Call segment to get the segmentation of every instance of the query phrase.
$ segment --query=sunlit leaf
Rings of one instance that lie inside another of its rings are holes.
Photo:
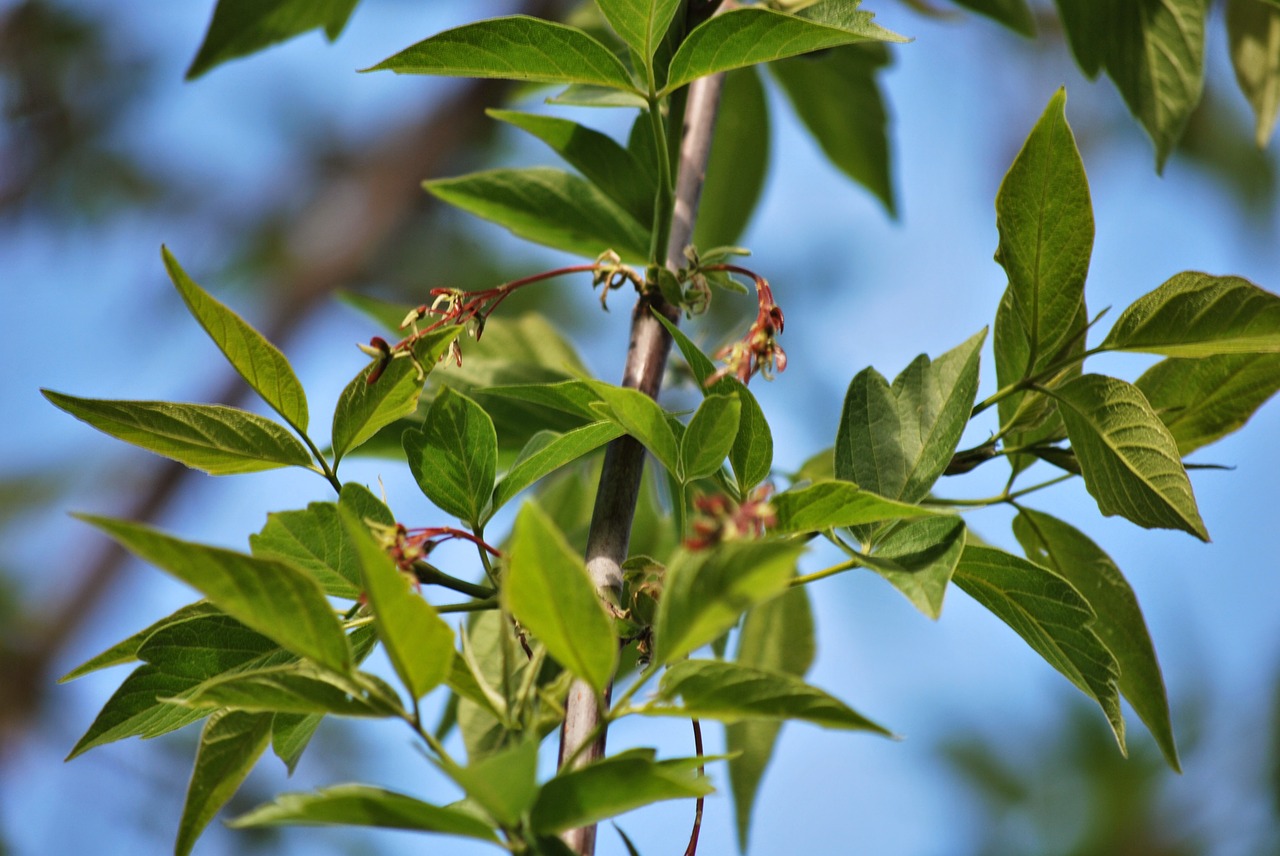
[[[521,454],[511,468],[494,489],[491,511],[498,510],[520,492],[548,474],[566,465],[621,435],[624,429],[612,421],[592,423],[565,433],[546,436],[536,449]]]
[[[1199,358],[1170,358],[1153,365],[1135,383],[1164,423],[1177,443],[1179,454],[1184,456],[1241,428],[1254,413],[1280,389],[1280,354],[1230,354]]]
[[[232,797],[265,749],[270,738],[272,717],[268,714],[258,714],[232,711],[211,714],[201,735],[181,817],[174,852],[179,856],[189,854],[201,833],[221,807]]]
[[[192,707],[221,708],[273,713],[326,714],[360,717],[383,717],[396,715],[399,706],[390,688],[371,676],[360,673],[347,677],[304,661],[300,661],[216,676],[205,681],[183,697],[183,703]]]
[[[864,563],[895,586],[924,614],[936,620],[940,615],[945,593],[961,555],[966,539],[966,530],[962,519],[957,516],[943,516],[906,522],[893,529],[877,543],[874,553],[863,559]]]
[[[161,629],[200,617],[221,613],[214,605],[204,600],[184,606],[140,631],[129,636],[99,654],[94,656],[59,679],[59,683],[66,682],[104,668],[137,661],[139,649],[148,638]]]
[[[597,415],[614,421],[644,445],[670,473],[676,474],[680,472],[679,443],[667,418],[666,412],[652,399],[638,390],[620,387],[598,381],[587,381],[588,386],[602,400],[591,408]]]
[[[681,4],[678,0],[601,0],[598,5],[611,26],[623,39],[631,49],[637,53],[645,64],[650,63],[658,46]]]
[[[309,572],[327,595],[353,600],[359,597],[362,588],[353,552],[340,524],[337,503],[312,503],[304,510],[269,513],[266,524],[261,531],[250,536],[250,547],[254,557],[284,561]]]
[[[681,471],[684,481],[690,481],[709,476],[718,471],[732,447],[738,431],[740,403],[735,395],[712,395],[704,398],[688,425],[680,444]]]
[[[789,490],[777,495],[770,500],[777,518],[775,530],[780,533],[818,532],[833,528],[847,527],[898,519],[930,516],[938,513],[918,506],[883,498],[847,481],[821,481],[803,488]]]
[[[489,416],[478,404],[461,394],[443,387],[428,411],[422,430],[408,430],[403,439],[406,457],[413,475],[426,496],[443,511],[478,527],[483,517],[494,487],[498,453],[496,432]]]
[[[524,740],[513,747],[473,762],[464,768],[447,762],[440,766],[452,779],[464,789],[469,799],[485,809],[496,822],[508,827],[517,827],[523,814],[530,809],[539,793],[536,781],[538,746],[535,740]]]

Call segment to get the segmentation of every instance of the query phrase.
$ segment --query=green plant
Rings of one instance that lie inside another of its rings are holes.
[[[884,728],[804,680],[814,644],[806,587],[859,566],[881,575],[935,619],[951,582],[981,602],[1101,707],[1123,750],[1125,696],[1176,769],[1178,762],[1161,675],[1137,602],[1116,566],[1086,535],[1027,503],[1045,485],[1081,476],[1103,513],[1207,538],[1181,457],[1236,429],[1280,386],[1280,299],[1240,278],[1181,273],[1130,306],[1093,348],[1084,291],[1094,230],[1088,185],[1065,115],[1065,92],[1054,95],[1006,177],[995,205],[1008,291],[994,314],[992,337],[999,389],[977,401],[983,330],[935,359],[918,358],[891,384],[872,368],[852,377],[834,444],[773,493],[772,435],[746,381],[784,369],[783,315],[769,281],[732,246],[761,176],[716,182],[711,129],[724,85],[725,117],[742,122],[764,109],[754,66],[765,62],[838,166],[890,204],[874,108],[852,123],[836,98],[852,85],[878,108],[874,82],[887,42],[902,41],[849,2],[732,5],[610,0],[578,28],[531,16],[487,20],[436,35],[375,66],[399,72],[506,78],[569,86],[553,100],[640,111],[626,144],[566,120],[502,110],[492,115],[545,141],[579,172],[503,169],[426,183],[430,193],[533,240],[595,260],[474,291],[437,288],[420,307],[372,307],[402,338],[365,345],[373,361],[343,389],[326,448],[310,436],[306,396],[283,355],[190,279],[166,250],[165,266],[193,316],[284,424],[229,407],[109,401],[46,393],[54,404],[106,432],[215,475],[299,465],[325,478],[338,500],[273,514],[245,554],[184,542],[134,522],[86,518],[137,554],[197,588],[206,599],[159,621],[71,673],[141,661],[71,754],[126,736],[151,736],[206,719],[176,849],[184,853],[269,744],[291,766],[325,714],[403,719],[465,799],[446,807],[359,785],[283,797],[236,823],[343,823],[394,826],[475,837],[521,852],[591,851],[595,822],[656,800],[705,796],[702,754],[659,761],[651,750],[603,754],[607,724],[630,715],[724,721],[743,840],[756,786],[783,720],[888,734]],[[1065,24],[1085,72],[1109,71],[1152,136],[1162,163],[1198,93],[1203,3],[1175,21],[1190,78],[1167,75],[1170,44],[1136,62],[1121,37],[1166,38],[1164,9],[1136,2],[1137,18],[1099,21],[1091,4],[1062,4]],[[588,275],[601,294],[633,287],[639,295],[622,386],[590,379],[546,318],[491,316],[509,294],[553,277]],[[222,2],[191,72],[315,25],[338,32],[355,4],[302,12],[303,4],[277,3],[274,19]],[[344,457],[375,448],[400,453],[441,518],[405,524],[368,489],[338,477]],[[708,357],[676,325],[704,310],[715,291],[755,293],[757,316],[741,339]],[[930,492],[942,475],[959,475],[999,458],[1011,465],[1007,486],[995,497],[943,501]],[[1025,557],[987,547],[967,531],[961,510],[1009,503]],[[703,397],[687,421],[654,403],[673,340]],[[1084,372],[1084,361],[1105,351],[1139,351],[1167,357],[1134,383]],[[847,560],[800,576],[795,564],[810,539],[831,541]],[[542,737],[561,726],[561,774],[539,784],[535,770]],[[431,553],[445,540],[471,543],[477,568],[437,567]],[[445,687],[457,701],[440,729],[427,727],[419,701]],[[384,645],[402,689],[359,667],[375,645]],[[994,411],[990,440],[957,450],[967,424]],[[535,492],[502,539],[498,512],[528,488]],[[1062,474],[1026,487],[1019,479],[1038,460]],[[703,171],[715,216],[694,224]],[[468,752],[465,765],[442,742],[456,725]],[[433,606],[415,588],[462,598]],[[583,502],[582,484],[599,479],[595,502]],[[474,614],[460,632],[441,615]]]

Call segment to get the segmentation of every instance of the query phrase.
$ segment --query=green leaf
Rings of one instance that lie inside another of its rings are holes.
[[[413,590],[410,578],[399,571],[386,553],[374,540],[364,522],[345,512],[341,522],[346,535],[353,545],[370,605],[373,611],[378,634],[397,673],[415,701],[445,681],[451,670],[454,657],[454,637],[452,629],[423,598]]]
[[[75,668],[59,679],[58,683],[67,682],[104,668],[137,661],[139,650],[146,640],[161,629],[204,616],[221,614],[217,607],[205,601],[199,601],[180,608],[173,613],[119,642]]]
[[[603,45],[582,30],[534,17],[519,15],[480,21],[445,31],[413,45],[367,70],[390,70],[399,73],[506,79],[546,83],[585,84],[635,91],[630,75],[619,59]]]
[[[713,719],[728,723],[760,719],[773,720],[797,719],[829,728],[853,730],[870,730],[886,735],[891,733],[862,716],[834,697],[794,676],[718,660],[686,660],[671,665],[663,674],[657,699],[637,709],[638,713],[651,716],[676,716],[686,718]]]
[[[543,115],[504,110],[488,109],[487,115],[526,131],[544,142],[640,224],[651,222],[656,185],[632,153],[608,136],[569,120]]]
[[[1158,172],[1176,144],[1201,96],[1204,72],[1205,19],[1209,8],[1209,0],[1135,0],[1119,3],[1108,0],[1056,0],[1067,39],[1081,68],[1092,79],[1103,69],[1115,83],[1131,112],[1143,125],[1155,145]]]
[[[324,717],[320,714],[293,714],[277,713],[272,716],[272,728],[271,739],[273,752],[285,765],[289,775],[292,775],[301,756]]]
[[[182,698],[183,704],[193,707],[222,708],[271,713],[328,714],[363,717],[397,716],[401,710],[392,690],[372,676],[358,672],[352,679],[303,660],[216,676],[205,681]]]
[[[308,409],[304,390],[284,355],[238,315],[206,292],[186,274],[167,248],[162,248],[163,259],[171,279],[192,314],[235,369],[262,398],[292,426],[304,434],[308,425]]]
[[[598,416],[592,405],[602,401],[600,397],[585,380],[566,380],[561,382],[488,387],[483,390],[483,394],[515,399],[554,409],[588,419],[597,420]]]
[[[1123,752],[1125,744],[1123,718],[1120,710],[1117,684],[1119,669],[1115,659],[1093,630],[1095,614],[1083,596],[1062,577],[1019,557],[986,547],[966,545],[954,577],[955,582],[967,593],[1007,624],[1050,664],[1086,694],[1095,699],[1103,710]]]
[[[229,825],[236,828],[245,828],[286,825],[335,825],[376,827],[438,833],[473,838],[498,844],[499,839],[488,825],[467,812],[453,808],[435,806],[405,795],[365,785],[348,784],[335,786],[310,793],[291,793],[278,796],[274,802],[263,805],[231,821]]]
[[[746,68],[731,72],[725,77],[693,237],[694,246],[708,248],[736,244],[750,222],[764,188],[770,157],[770,124],[767,100],[759,75],[754,69]]]
[[[591,824],[658,801],[705,796],[714,790],[707,779],[686,768],[687,764],[676,761],[655,762],[649,753],[632,752],[598,761],[585,767],[557,775],[543,786],[532,809],[532,822],[535,832],[551,834]]]
[[[185,856],[190,853],[197,839],[216,813],[235,793],[265,749],[271,737],[271,715],[220,711],[210,716],[201,736],[179,826],[175,849],[176,856]]]
[[[978,385],[978,363],[985,330],[933,361],[920,354],[895,380],[892,389],[875,369],[866,369],[855,376],[847,391],[835,448],[835,465],[838,478],[852,481],[886,498],[915,502],[925,497],[950,460],[970,415]]]
[[[737,395],[741,405],[738,431],[729,454],[730,463],[734,470],[741,494],[745,494],[769,476],[772,465],[773,443],[770,428],[756,399],[746,386],[734,379],[723,376],[709,387],[705,383],[716,371],[716,365],[677,326],[656,312],[655,315],[672,336],[694,375],[703,395],[732,393]]]
[[[1194,359],[1170,358],[1153,365],[1135,383],[1170,431],[1182,457],[1241,428],[1258,408],[1280,389],[1280,354],[1229,354]]]
[[[656,642],[655,662],[670,663],[711,642],[732,627],[746,610],[781,594],[788,586],[803,548],[802,544],[770,542],[730,541],[696,552],[679,549],[668,566],[654,630]]]
[[[180,697],[205,679],[243,667],[279,650],[270,640],[223,614],[217,613],[193,617],[155,629],[135,652],[144,662],[125,679],[108,700],[68,756],[69,760],[94,747],[133,736],[154,737],[180,728],[205,716],[208,711],[195,711],[161,699]]]
[[[537,740],[527,739],[508,749],[462,767],[446,762],[440,766],[466,793],[468,798],[483,808],[499,824],[506,827],[515,827],[520,824],[522,815],[532,806],[539,793],[536,781],[538,746]]]
[[[903,42],[907,39],[873,24],[871,13],[856,11],[821,21],[777,12],[761,7],[743,7],[711,18],[690,32],[672,59],[664,92],[670,92],[698,78],[719,72],[868,40]],[[821,7],[848,6],[836,0],[827,0]]]
[[[640,57],[646,66],[651,62],[655,52],[681,5],[680,0],[602,0],[598,4],[602,13],[613,29]]]
[[[1000,240],[995,256],[1008,275],[1011,307],[1027,342],[1027,362],[1020,370],[1031,375],[1055,359],[1061,350],[1083,334],[1084,312],[1084,287],[1092,249],[1094,227],[1089,190],[1081,159],[1065,115],[1066,90],[1058,89],[1003,180],[996,200],[997,222]]]
[[[517,169],[494,169],[455,178],[426,181],[423,187],[438,198],[474,215],[501,225],[521,238],[582,256],[594,258],[611,248],[625,261],[639,263],[646,259],[648,251],[648,229],[593,184],[576,175],[552,168],[536,167]]]
[[[709,476],[719,471],[737,436],[741,405],[736,395],[708,395],[702,402],[689,423],[681,440],[680,453],[682,478],[686,482]]]
[[[1057,401],[1087,487],[1105,516],[1118,514],[1143,527],[1181,529],[1207,542],[1208,534],[1198,512],[1191,484],[1181,463],[1176,442],[1138,388],[1123,381],[1100,375],[1086,374],[1049,391]]]
[[[1238,84],[1252,107],[1256,117],[1255,137],[1258,149],[1265,149],[1272,135],[1280,109],[1280,6],[1258,0],[1228,0],[1226,12],[1226,23],[1232,62]]]
[[[429,373],[463,329],[457,326],[447,326],[424,336],[413,347],[414,359],[402,358],[391,359],[373,384],[368,380],[380,364],[375,361],[366,367],[343,389],[334,412],[332,445],[335,458],[335,468],[342,457],[374,436],[378,430],[415,411],[425,378],[419,372]]]
[[[1241,278],[1232,276],[1218,277],[1196,272],[1184,272],[1175,275],[1156,289],[1134,302],[1120,317],[1100,347],[1108,350],[1135,351],[1181,357],[1193,357],[1238,353],[1280,353],[1280,297]]]
[[[342,673],[350,667],[351,653],[339,622],[318,584],[305,572],[282,562],[265,560],[219,548],[180,540],[147,526],[83,513],[75,516],[99,528],[137,556],[196,588],[227,614],[293,652]]]
[[[939,513],[922,507],[887,499],[863,489],[848,481],[823,481],[798,489],[788,490],[771,498],[770,503],[775,512],[777,520],[774,531],[784,534],[824,531],[828,529],[855,526],[892,520],[931,516]]]
[[[808,672],[816,653],[813,618],[807,587],[792,587],[778,597],[752,608],[745,617],[739,639],[736,661],[741,665],[801,677]],[[728,773],[733,794],[739,850],[746,853],[752,810],[759,786],[783,723],[766,720],[751,720],[725,725],[725,752],[730,756]]]
[[[312,463],[306,448],[284,427],[261,416],[227,406],[150,401],[87,399],[42,389],[42,394],[54,405],[106,434],[213,475],[249,473],[289,466],[311,467]]]
[[[195,58],[186,73],[186,80],[196,79],[215,66],[232,59],[248,55],[311,30],[323,28],[329,41],[334,41],[340,35],[359,0],[219,0],[207,32]]]
[[[496,433],[491,419],[479,405],[465,396],[443,386],[428,412],[422,430],[406,430],[403,439],[405,453],[411,470],[423,493],[442,510],[479,528],[494,488],[498,454]]]
[[[542,478],[623,434],[623,428],[614,422],[604,421],[592,423],[562,434],[546,433],[535,436],[494,490],[490,513],[495,512],[520,492]]]
[[[514,526],[502,594],[506,607],[546,648],[563,667],[601,691],[611,678],[617,661],[617,644],[612,625],[587,574],[581,557],[570,547],[552,521],[534,504],[526,503],[521,509]]]
[[[1087,600],[1097,617],[1091,627],[1115,658],[1119,669],[1118,688],[1151,732],[1170,766],[1176,771],[1180,771],[1164,680],[1136,595],[1112,559],[1083,533],[1050,515],[1023,508],[1014,520],[1013,530],[1030,560],[1054,571],[1073,585]]]
[[[591,408],[598,416],[612,420],[645,446],[669,472],[677,475],[680,471],[679,443],[663,409],[647,395],[634,389],[619,387],[599,381],[586,381],[589,387],[602,400]]]
[[[1015,32],[1028,37],[1035,37],[1035,22],[1030,8],[1025,0],[953,0],[959,5],[970,9],[997,21]]]
[[[874,554],[858,558],[896,587],[925,615],[935,620],[940,616],[945,593],[965,545],[966,529],[962,519],[954,516],[944,516],[908,522],[895,528],[877,544]]]
[[[768,68],[781,85],[797,115],[834,166],[876,196],[892,216],[896,212],[889,161],[888,117],[876,78],[879,70],[890,63],[889,51],[881,44],[863,44],[835,48],[813,57],[801,57],[770,64]]]
[[[256,558],[282,561],[308,572],[327,595],[352,600],[359,598],[362,587],[352,548],[341,527],[337,503],[312,503],[304,510],[270,513],[263,529],[249,538],[251,552]]]

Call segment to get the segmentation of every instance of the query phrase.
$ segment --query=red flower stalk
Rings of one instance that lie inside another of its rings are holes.
[[[724,362],[723,366],[707,378],[705,386],[710,387],[724,377],[734,376],[745,385],[758,372],[767,380],[772,380],[776,372],[784,371],[787,364],[787,356],[776,338],[784,330],[784,315],[776,303],[770,286],[764,278],[746,269],[733,265],[711,265],[707,270],[720,270],[752,277],[757,290],[758,310],[757,316],[744,338],[720,349],[714,356]]]
[[[753,490],[739,504],[723,494],[701,495],[694,499],[694,516],[691,526],[692,532],[683,545],[690,550],[706,549],[726,541],[763,537],[768,527],[776,524],[776,514],[768,499],[774,487],[766,483]]]
[[[400,570],[412,574],[414,563],[425,558],[440,544],[448,540],[467,540],[494,556],[502,555],[499,551],[471,533],[451,527],[429,527],[409,529],[397,522],[394,526],[379,527],[375,529],[383,548],[392,558]]]

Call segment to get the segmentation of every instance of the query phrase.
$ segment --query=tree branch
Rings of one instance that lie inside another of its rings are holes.
[[[601,595],[616,601],[622,586],[621,564],[626,558],[645,457],[644,447],[630,435],[613,440],[606,451],[588,539],[586,570]],[[667,246],[666,265],[673,270],[683,265],[683,249],[690,243],[704,179],[723,78],[722,74],[697,80],[689,86],[678,167],[673,219]],[[655,310],[673,322],[678,322],[680,312],[656,294],[644,294],[637,303],[632,319],[631,336],[621,384],[657,398],[672,338],[651,310]],[[575,769],[604,756],[606,731],[600,726],[611,688],[600,698],[587,683],[576,681],[570,688],[561,735],[560,765],[572,757]],[[596,827],[592,825],[567,832],[565,841],[576,853],[591,856],[595,848]],[[599,737],[589,749],[578,751],[598,730]]]

